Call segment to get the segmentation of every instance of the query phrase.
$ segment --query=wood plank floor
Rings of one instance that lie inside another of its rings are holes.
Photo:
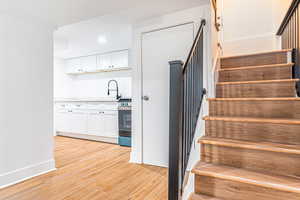
[[[0,200],[167,200],[167,169],[152,166],[140,165],[128,163],[130,155],[130,149],[126,147],[121,147],[116,145],[62,137],[55,137],[56,149],[55,154],[57,169],[56,171],[37,177],[31,179],[13,186],[0,190]]]

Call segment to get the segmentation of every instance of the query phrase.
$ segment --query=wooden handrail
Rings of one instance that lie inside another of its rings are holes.
[[[293,0],[293,1],[290,6],[286,15],[285,16],[283,21],[280,26],[279,30],[278,30],[276,35],[280,36],[281,35],[282,35],[286,27],[291,19],[291,18],[293,15],[293,14],[297,8],[300,2],[300,0]]]

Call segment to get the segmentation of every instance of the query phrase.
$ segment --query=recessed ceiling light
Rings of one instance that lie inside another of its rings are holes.
[[[103,44],[107,43],[107,41],[106,37],[102,36],[99,36],[98,38],[98,42],[99,44]]]

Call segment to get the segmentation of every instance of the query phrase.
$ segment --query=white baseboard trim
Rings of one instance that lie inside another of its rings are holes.
[[[97,136],[84,134],[72,133],[61,132],[57,132],[57,136],[62,136],[74,138],[90,140],[95,141],[103,142],[107,143],[118,144],[118,138],[116,137],[109,137]]]
[[[32,165],[19,169],[3,174],[0,174],[0,189],[13,185],[32,178],[49,172],[56,170],[55,165],[55,161],[56,160],[52,159],[50,160],[33,165]]]

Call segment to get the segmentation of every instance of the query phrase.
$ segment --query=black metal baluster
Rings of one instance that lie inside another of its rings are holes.
[[[196,127],[199,114],[202,97],[203,85],[203,28],[206,22],[203,20],[200,27],[187,60],[183,67],[178,67],[180,62],[170,62],[171,67],[170,74],[170,135],[169,164],[170,162],[169,171],[169,200],[176,200],[180,199],[181,191],[184,178],[188,163],[195,134]],[[179,73],[181,69],[181,74]]]

